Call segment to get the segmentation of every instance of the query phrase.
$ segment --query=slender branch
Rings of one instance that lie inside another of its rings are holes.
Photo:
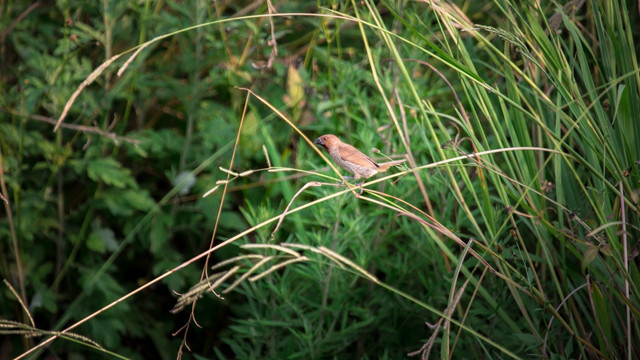
[[[96,127],[90,126],[61,123],[59,127],[73,130],[80,131],[84,133],[94,133],[112,140],[117,144],[121,141],[137,145],[141,143],[140,140],[119,136],[115,133],[102,130]],[[11,114],[17,116],[39,121],[54,125],[58,122],[52,118],[40,115],[35,114],[29,115],[21,114],[11,110],[2,108],[0,111]]]

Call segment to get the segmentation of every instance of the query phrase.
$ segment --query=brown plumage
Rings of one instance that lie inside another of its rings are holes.
[[[356,180],[361,177],[365,179],[373,176],[380,172],[384,172],[393,166],[400,164],[407,160],[392,161],[383,163],[377,163],[369,157],[352,146],[343,142],[334,135],[330,134],[326,134],[321,136],[315,140],[314,144],[323,146],[330,156],[339,166],[353,174]],[[362,193],[362,187],[364,180],[360,184],[360,193]]]

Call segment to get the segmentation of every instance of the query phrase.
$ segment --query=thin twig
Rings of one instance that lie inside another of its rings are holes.
[[[439,332],[442,327],[442,323],[445,322],[444,328],[447,328],[450,324],[450,320],[454,310],[460,300],[463,293],[469,281],[468,279],[456,293],[449,305],[445,310],[442,317],[438,321],[434,326],[428,323],[425,324],[434,330],[428,341],[418,350],[407,354],[407,356],[413,356],[421,354],[421,360],[428,360],[430,352],[432,348],[435,343],[436,338]]]
[[[547,330],[544,338],[542,350],[542,357],[544,358],[548,358],[546,353],[547,341],[548,337],[551,332],[551,326],[555,317],[551,316],[547,325]],[[588,281],[588,277],[586,282],[576,288],[569,293],[555,309],[557,313],[560,309],[564,304],[567,301],[579,290],[588,285],[587,283]]]
[[[24,11],[5,29],[0,36],[0,43],[4,43],[6,37],[20,21],[21,21],[30,13],[38,7],[40,6],[40,2],[36,1]]]
[[[269,43],[273,47],[267,63],[267,68],[271,70],[273,62],[278,54],[277,41],[275,35],[275,27],[273,21],[273,14],[278,12],[272,4],[270,0],[267,0],[267,4],[269,16],[268,18],[270,23],[271,33],[271,39]]]
[[[627,242],[626,219],[626,214],[623,187],[623,182],[620,180],[619,185],[622,227],[622,235],[623,257],[625,273],[629,275],[629,264]],[[627,347],[627,359],[631,360],[632,352],[631,325],[631,316],[629,303],[631,302],[630,295],[629,277],[625,275],[624,279],[626,303],[625,301],[626,315],[626,333],[627,339],[626,343]]]
[[[397,88],[394,88],[394,93],[395,97],[397,100],[400,113],[401,123],[402,121],[404,131],[404,135],[406,138],[406,142],[410,147],[410,139],[407,121],[403,103],[398,91]]]
[[[297,197],[299,195],[306,189],[310,187],[317,187],[325,185],[332,186],[342,186],[342,184],[323,183],[315,181],[312,181],[307,183],[294,195],[281,215],[279,220],[274,230],[272,231],[271,236],[272,240],[274,237],[274,235],[279,228],[293,202]]]
[[[117,144],[121,141],[129,143],[136,145],[138,145],[142,142],[140,140],[119,136],[115,133],[102,130],[97,127],[92,126],[78,125],[73,124],[61,123],[59,127],[73,130],[80,131],[84,133],[94,133],[103,136],[112,140]],[[1,111],[17,116],[22,117],[26,117],[31,119],[48,123],[54,125],[58,122],[52,118],[36,114],[28,115],[21,114],[11,110],[2,108]]]
[[[209,246],[209,251],[214,247],[214,243],[223,207],[229,180],[232,175],[230,172],[227,172],[227,178],[225,182],[220,203]],[[197,297],[193,299],[192,308],[187,324],[177,331],[177,333],[184,329],[183,340],[178,351],[177,357],[180,359],[182,355],[182,347],[185,346],[190,351],[186,340],[190,325],[189,325],[192,320],[195,322],[195,309],[198,298]],[[229,166],[230,170],[233,166],[237,149],[248,106],[250,94],[247,94],[244,108],[236,138]],[[208,278],[208,267],[211,251],[207,253],[204,266],[201,275],[200,281],[203,281],[204,278]],[[216,292],[209,282],[207,282],[211,292],[217,296],[217,297],[222,299],[223,297]]]
[[[414,62],[427,67],[431,69],[435,73],[446,83],[454,97],[463,118],[468,127],[469,131],[473,131],[473,127],[472,127],[467,114],[453,86],[443,74],[436,68],[432,65],[427,62],[421,60],[413,59],[402,59],[402,61],[407,62]],[[472,145],[475,152],[477,152],[477,149],[474,143],[472,141]],[[383,61],[394,61],[394,59],[387,59]]]
[[[21,261],[19,245],[15,228],[11,206],[6,196],[3,195],[9,228],[12,241],[12,246],[14,253],[16,264],[16,268],[18,276],[18,280],[20,291],[21,305],[22,303],[24,309],[28,309],[28,303],[26,293],[26,288],[24,282],[23,266]],[[0,188],[3,194],[8,194],[5,180],[3,162],[3,155],[0,147]]]
[[[5,279],[2,280],[12,293],[16,299],[20,304],[20,305],[24,312],[28,317],[31,326],[35,328],[35,323],[27,307],[20,296],[17,293],[11,284]]]
[[[474,291],[471,296],[467,307],[460,321],[460,325],[456,334],[456,338],[451,348],[449,359],[451,359],[455,349],[457,343],[460,338],[463,327],[466,321],[468,315],[472,308],[473,302],[478,292],[481,287],[482,282],[486,274],[488,269],[486,267],[482,273],[476,284]]]

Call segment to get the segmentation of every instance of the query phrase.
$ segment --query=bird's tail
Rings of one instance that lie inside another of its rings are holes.
[[[376,169],[380,172],[383,172],[389,169],[390,167],[399,165],[405,162],[406,160],[405,158],[404,160],[400,160],[387,162],[378,164],[379,165],[379,169]]]

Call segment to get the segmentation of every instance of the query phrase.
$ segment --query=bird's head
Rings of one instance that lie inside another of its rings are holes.
[[[326,134],[321,136],[314,141],[314,144],[322,146],[326,149],[327,149],[331,148],[340,144],[342,142],[334,135],[330,134]]]

